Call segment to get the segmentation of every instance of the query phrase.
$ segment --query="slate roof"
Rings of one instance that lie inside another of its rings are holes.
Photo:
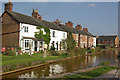
[[[57,26],[59,26],[65,30],[67,32],[69,32],[74,33],[75,31],[71,28],[65,25],[60,24]]]
[[[113,35],[111,36],[98,36],[98,40],[116,40],[114,39],[118,36],[117,35]]]
[[[42,26],[49,27],[51,29],[59,30],[62,31],[66,31],[64,29],[58,26],[53,23],[48,21],[42,20],[41,24],[42,22]]]
[[[48,21],[42,20],[43,21],[39,20],[38,20],[30,16],[29,16],[22,14],[18,13],[11,11],[13,12],[6,11],[7,13],[11,15],[14,19],[20,23],[24,23],[38,26],[43,26],[51,28],[49,29],[61,30],[59,31],[64,31],[64,29],[60,28],[62,27],[57,26],[54,24]]]
[[[63,30],[64,28],[66,32],[70,32],[78,34],[87,35],[87,36],[96,37],[89,32],[86,32],[82,30],[82,31],[79,30],[75,28],[71,28],[65,25],[59,24],[59,26],[63,28]]]
[[[22,14],[18,13],[11,11],[13,12],[5,11],[6,12],[11,15],[14,19],[20,23],[24,23],[38,26],[41,26],[41,23],[37,20],[30,16],[29,16]]]
[[[91,33],[83,31],[84,30],[81,31],[77,29],[68,27],[69,26],[58,24],[60,25],[57,25],[51,22],[43,20],[41,21],[42,20],[38,20],[34,18],[31,16],[29,16],[15,12],[11,11],[13,12],[5,11],[4,14],[6,12],[11,16],[18,22],[20,23],[24,23],[38,26],[42,26],[49,27],[51,29],[63,31],[74,33],[79,34],[90,36],[94,37],[95,36],[91,34]]]

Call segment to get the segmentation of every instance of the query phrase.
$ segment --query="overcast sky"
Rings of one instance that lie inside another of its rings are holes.
[[[64,23],[68,21],[68,20],[73,22],[74,26],[74,27],[79,24],[80,24],[84,27],[87,27],[89,32],[93,33],[95,35],[114,35],[118,34],[118,3],[116,2],[13,2],[14,6],[13,7],[13,11],[21,13],[27,15],[31,16],[31,15],[33,8],[38,10],[40,14],[41,16],[42,14],[43,19],[49,21],[53,21],[57,19],[61,20]],[[4,3],[2,3],[2,11],[4,11]],[[105,0],[108,1],[114,1],[112,0]],[[34,0],[37,1],[42,1],[40,0]],[[76,1],[78,1],[79,0],[74,0]],[[23,0],[26,1],[28,0]],[[45,0],[48,1],[50,0]],[[83,0],[86,1],[88,0]],[[64,0],[66,1],[68,0]],[[117,1],[119,0],[115,0]]]

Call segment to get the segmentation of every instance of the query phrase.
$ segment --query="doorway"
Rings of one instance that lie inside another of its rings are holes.
[[[35,41],[35,51],[37,51],[37,41]]]

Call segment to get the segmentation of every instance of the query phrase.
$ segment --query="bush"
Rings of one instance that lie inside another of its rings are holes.
[[[110,62],[102,62],[98,65],[106,65],[110,64]]]
[[[86,53],[86,49],[80,48],[74,47],[76,48],[74,48],[70,50],[69,49],[67,54],[69,55],[67,56],[75,56],[82,55]]]
[[[101,48],[97,47],[95,48],[95,52],[100,52],[101,50]]]
[[[16,56],[16,51],[14,50],[7,50],[7,51],[2,54],[4,55],[15,56]]]

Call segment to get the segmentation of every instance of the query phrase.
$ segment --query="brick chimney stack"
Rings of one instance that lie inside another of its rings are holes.
[[[82,26],[80,25],[78,25],[77,24],[76,29],[80,29],[78,30],[82,31]]]
[[[12,2],[8,2],[10,3],[6,3],[5,6],[4,10],[6,11],[7,10],[11,12],[12,12],[12,8],[13,6]]]
[[[65,25],[70,27],[73,28],[73,23],[71,21],[67,21],[69,22],[65,23]]]
[[[42,21],[42,16],[40,15],[38,15],[40,21],[41,19]]]
[[[88,32],[88,28],[83,28],[83,32],[84,31]]]
[[[42,20],[42,16],[39,15],[38,10],[39,9],[34,10],[36,9],[33,9],[32,16],[33,17],[38,20]]]

